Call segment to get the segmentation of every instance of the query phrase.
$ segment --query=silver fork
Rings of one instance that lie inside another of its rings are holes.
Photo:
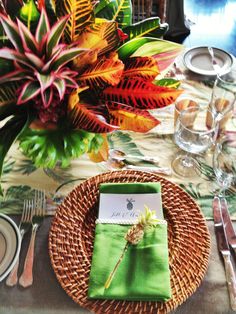
[[[27,287],[33,284],[33,270],[34,254],[35,240],[37,231],[43,220],[45,215],[46,204],[45,193],[44,191],[36,191],[35,194],[35,207],[34,214],[32,220],[32,232],[30,242],[25,260],[24,267],[24,269],[22,275],[20,276],[19,283],[22,287]]]
[[[21,237],[21,241],[20,239],[21,243],[26,232],[30,229],[32,222],[32,213],[34,206],[33,201],[28,200],[24,200],[23,209],[21,219],[19,226]],[[17,284],[18,280],[18,274],[19,260],[19,256],[18,259],[14,267],[10,273],[6,281],[6,285],[10,286],[14,286]]]

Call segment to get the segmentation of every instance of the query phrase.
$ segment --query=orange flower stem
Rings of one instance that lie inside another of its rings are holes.
[[[120,257],[115,266],[113,270],[110,274],[106,282],[104,287],[106,288],[104,289],[108,289],[111,283],[118,268],[124,256],[124,255],[128,248],[129,244],[129,242],[126,242],[126,244]]]

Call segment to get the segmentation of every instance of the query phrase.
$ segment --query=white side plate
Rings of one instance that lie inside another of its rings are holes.
[[[18,258],[20,250],[20,242],[21,244],[20,237],[21,237],[19,229],[16,225],[12,219],[5,215],[1,214],[0,215],[0,282],[6,277],[14,266]]]
[[[184,54],[183,59],[185,66],[190,70],[198,74],[209,76],[215,76],[216,74],[215,70],[213,69],[211,56],[210,55],[208,51],[208,47],[197,47],[190,49]],[[233,64],[233,58],[230,54],[223,50],[217,48],[213,48],[215,58],[218,64],[221,68],[221,73],[228,73],[231,68]]]

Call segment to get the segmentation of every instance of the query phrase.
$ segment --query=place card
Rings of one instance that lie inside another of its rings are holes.
[[[144,206],[147,206],[151,210],[155,210],[157,219],[163,219],[162,202],[161,197],[161,193],[156,193],[134,194],[119,194],[101,193],[99,203],[99,211],[98,220],[109,223],[123,223],[127,222],[131,223],[135,223],[140,214],[145,212]]]

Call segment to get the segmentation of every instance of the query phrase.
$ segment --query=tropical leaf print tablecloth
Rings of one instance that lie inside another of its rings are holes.
[[[34,198],[34,189],[45,189],[47,196],[47,202],[48,214],[53,214],[57,206],[62,200],[73,188],[84,180],[92,176],[109,170],[108,169],[105,162],[96,164],[89,160],[87,156],[83,156],[79,159],[72,162],[70,167],[62,169],[59,162],[55,169],[36,169],[30,160],[26,159],[14,145],[9,153],[4,165],[2,180],[2,186],[4,190],[4,195],[0,197],[0,212],[10,214],[20,213],[22,209],[23,200],[27,198]],[[110,146],[122,150],[128,154],[133,155],[142,155],[156,157],[160,159],[159,165],[171,167],[171,163],[178,151],[178,148],[173,141],[174,121],[173,123],[174,108],[174,104],[152,113],[157,114],[162,123],[149,133],[145,134],[118,131],[111,134],[109,138]],[[203,156],[198,156],[199,172],[196,177],[184,179],[178,176],[173,173],[168,179],[178,184],[190,194],[199,204],[206,218],[212,218],[212,199],[217,187],[212,169],[212,151],[210,150]],[[180,88],[184,88],[185,92],[196,98],[198,102],[201,106],[207,106],[210,98],[212,81],[206,78],[204,82],[198,77],[191,78],[186,70],[183,71],[182,65],[177,63],[169,73],[169,76],[174,76],[182,80]],[[232,187],[227,193],[227,198],[229,203],[229,207],[232,217],[236,219],[236,188]],[[153,164],[126,159],[128,163],[151,167]],[[227,129],[234,132],[236,129],[235,119],[231,119],[227,125]]]

